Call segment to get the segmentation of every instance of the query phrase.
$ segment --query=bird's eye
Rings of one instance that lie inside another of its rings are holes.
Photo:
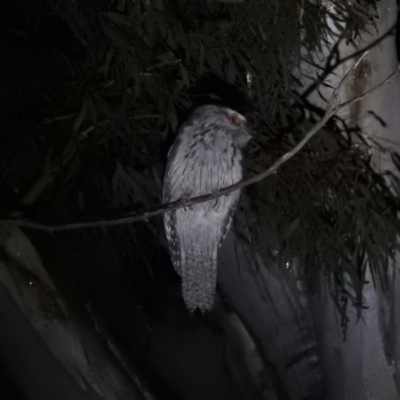
[[[231,113],[229,116],[229,119],[233,124],[238,125],[240,124],[240,120],[239,115],[235,113]]]

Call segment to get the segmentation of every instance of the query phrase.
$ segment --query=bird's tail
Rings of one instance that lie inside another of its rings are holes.
[[[217,279],[217,249],[213,249],[205,254],[203,249],[198,249],[194,246],[189,248],[189,252],[183,257],[181,274],[182,278],[182,292],[185,303],[189,311],[193,312],[197,307],[203,313],[212,309],[214,302]]]

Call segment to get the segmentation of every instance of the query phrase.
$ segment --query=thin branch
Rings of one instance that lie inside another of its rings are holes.
[[[187,207],[223,196],[265,179],[270,176],[276,174],[278,169],[285,163],[299,152],[306,144],[326,123],[331,118],[341,109],[363,99],[381,87],[388,82],[398,73],[400,66],[391,74],[374,88],[359,96],[339,104],[339,92],[347,78],[358,66],[360,63],[373,48],[363,53],[349,71],[348,71],[332,94],[327,104],[325,113],[321,120],[314,126],[294,148],[281,157],[268,169],[250,178],[241,181],[235,184],[210,194],[200,196],[186,200],[180,200],[148,209],[139,211],[127,212],[117,217],[100,219],[57,224],[44,222],[34,222],[36,221],[20,218],[8,219],[0,220],[0,225],[16,225],[23,227],[47,231],[51,232],[56,231],[77,229],[120,225],[148,219],[172,210]]]
[[[396,24],[395,24],[387,30],[383,35],[379,37],[363,49],[358,50],[350,55],[340,58],[338,51],[338,47],[344,36],[345,31],[341,36],[340,39],[336,42],[325,64],[325,67],[321,67],[323,70],[322,74],[318,76],[314,83],[309,86],[300,96],[304,100],[322,84],[329,75],[339,66],[353,58],[361,55],[365,53],[365,51],[369,51],[378,46],[386,38],[394,33],[396,29]],[[336,55],[337,59],[335,63],[331,65],[332,60],[334,55]],[[317,68],[317,65],[313,64],[311,65]],[[310,61],[304,60],[308,62]]]
[[[71,129],[71,137],[61,155],[60,160],[57,164],[50,165],[42,174],[23,197],[20,202],[22,204],[33,204],[36,200],[44,191],[57,175],[61,169],[71,158],[75,154],[78,143],[84,138],[79,131],[88,113],[89,107],[88,99],[82,103],[80,110],[73,123]]]
[[[387,83],[396,76],[400,69],[400,64],[399,64],[396,70],[392,73],[379,84],[363,94],[359,96],[355,99],[344,102],[341,106],[341,108],[346,106],[357,101],[361,100],[366,97],[370,95],[381,87]]]

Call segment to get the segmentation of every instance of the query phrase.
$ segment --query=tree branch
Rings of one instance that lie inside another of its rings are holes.
[[[329,75],[339,66],[353,58],[362,55],[367,51],[369,51],[375,48],[389,36],[394,34],[396,27],[396,22],[381,36],[379,37],[363,49],[358,50],[350,55],[340,58],[338,51],[339,46],[344,37],[345,32],[341,35],[340,39],[336,42],[332,49],[331,53],[329,55],[324,67],[320,67],[323,71],[316,81],[309,86],[304,92],[300,94],[300,98],[304,100],[322,84]],[[335,63],[331,64],[334,55],[337,55],[337,59]],[[313,66],[319,68],[314,63]]]
[[[327,104],[325,113],[321,120],[315,125],[293,149],[286,153],[281,157],[268,169],[250,178],[241,181],[235,184],[210,194],[200,196],[186,200],[180,200],[148,209],[139,211],[127,212],[116,218],[107,218],[91,220],[78,221],[67,223],[50,223],[37,221],[21,218],[13,218],[0,220],[0,225],[16,225],[23,227],[47,231],[51,232],[56,231],[77,229],[120,225],[148,219],[162,214],[167,211],[175,210],[179,208],[189,207],[196,204],[212,200],[258,182],[276,173],[280,167],[299,152],[306,144],[326,123],[331,118],[341,109],[361,100],[377,90],[392,79],[399,72],[400,64],[396,70],[380,83],[370,90],[363,94],[345,102],[339,104],[339,92],[347,78],[357,68],[360,63],[373,48],[364,52],[357,60],[350,70],[348,71],[332,94]]]

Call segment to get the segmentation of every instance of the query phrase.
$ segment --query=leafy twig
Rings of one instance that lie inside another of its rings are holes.
[[[117,225],[126,224],[141,220],[145,220],[171,210],[190,206],[217,198],[258,182],[276,173],[280,167],[299,152],[306,144],[326,123],[331,118],[341,109],[361,100],[372,93],[377,90],[389,81],[398,73],[400,66],[391,74],[380,83],[370,90],[363,94],[345,102],[339,104],[339,92],[349,75],[353,72],[372,49],[364,52],[342,79],[337,87],[333,92],[327,104],[325,113],[321,120],[314,126],[294,148],[281,157],[268,169],[250,178],[241,181],[235,184],[210,194],[200,196],[186,200],[180,200],[145,210],[131,212],[125,213],[116,218],[105,219],[55,224],[39,222],[22,218],[8,219],[1,220],[0,224],[8,224],[17,225],[23,227],[48,231],[56,231]]]
[[[75,154],[77,147],[81,140],[87,136],[93,128],[93,126],[80,133],[80,129],[87,115],[89,104],[87,100],[82,103],[81,108],[72,125],[71,132],[71,137],[61,155],[59,163],[52,161],[50,165],[37,180],[23,197],[20,202],[22,204],[26,204],[28,205],[34,203],[37,199],[54,179],[62,168],[72,157]]]
[[[357,56],[365,54],[366,51],[370,51],[375,48],[386,38],[394,33],[396,28],[396,23],[390,29],[381,36],[379,37],[370,44],[363,49],[358,50],[354,53],[345,57],[341,58],[338,54],[338,47],[340,43],[344,36],[345,32],[341,35],[341,39],[335,44],[326,62],[325,67],[321,67],[323,70],[323,72],[313,84],[302,93],[300,97],[304,100],[323,83],[328,76],[333,73],[335,69],[344,63]],[[334,55],[338,55],[335,63],[331,64],[332,59]],[[312,64],[312,67],[319,68],[317,64]],[[304,59],[305,62],[310,62]]]

